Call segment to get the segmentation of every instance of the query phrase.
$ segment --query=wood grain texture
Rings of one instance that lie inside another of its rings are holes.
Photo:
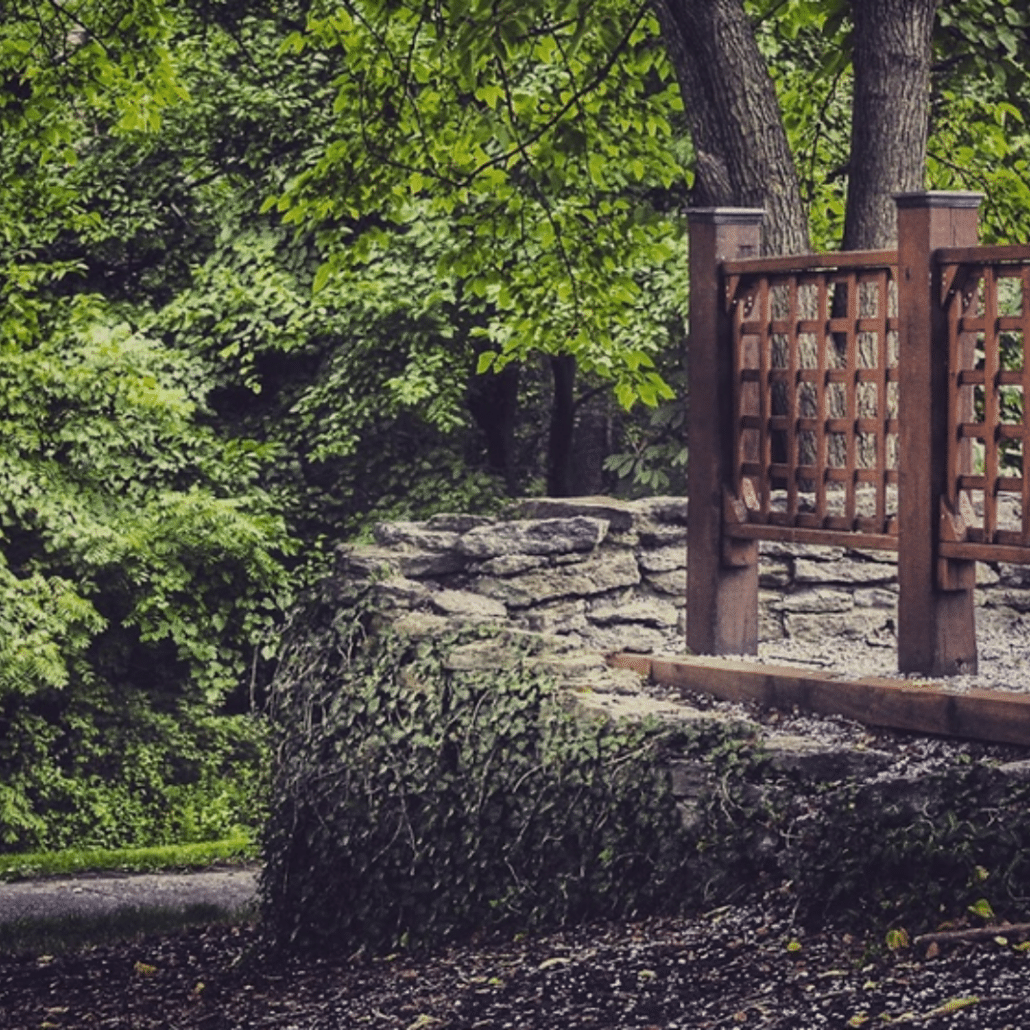
[[[867,725],[937,735],[1030,746],[1030,695],[981,690],[960,693],[947,691],[928,683],[873,677],[844,681],[828,675],[791,667],[698,656],[678,658],[617,654],[608,659],[616,667],[633,669],[657,683],[734,702],[752,702],[790,712],[795,706],[815,714],[844,716]]]

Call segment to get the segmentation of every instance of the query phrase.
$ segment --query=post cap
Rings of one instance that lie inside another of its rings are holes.
[[[979,207],[984,197],[982,193],[966,191],[918,191],[892,194],[898,208],[934,208],[975,209]]]
[[[688,208],[686,213],[689,220],[695,222],[715,224],[753,224],[763,222],[765,215],[765,208],[707,207]]]

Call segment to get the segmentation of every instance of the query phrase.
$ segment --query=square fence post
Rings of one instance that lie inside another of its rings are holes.
[[[948,577],[938,577],[938,553],[942,499],[945,495],[948,434],[955,431],[948,423],[948,346],[946,317],[941,305],[939,273],[933,256],[937,248],[976,246],[978,242],[978,208],[982,195],[956,192],[922,192],[896,195],[898,220],[899,430],[899,542],[898,671],[943,676],[977,671],[973,565]]]
[[[729,318],[720,282],[720,261],[760,256],[762,209],[708,208],[688,210],[690,297],[688,365],[689,412],[687,646],[696,654],[757,654],[758,639],[758,543],[739,543],[723,537],[723,510],[734,462],[732,413],[733,375]]]

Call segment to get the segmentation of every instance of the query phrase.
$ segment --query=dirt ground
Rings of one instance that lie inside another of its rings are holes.
[[[325,1030],[368,1026],[380,1030],[529,1030],[591,1028],[798,1030],[875,1026],[958,1027],[1023,1030],[1030,1025],[1030,959],[1017,934],[945,947],[918,942],[893,951],[834,929],[804,932],[773,907],[725,908],[693,920],[665,919],[632,924],[597,925],[555,934],[452,948],[428,957],[262,959],[255,926],[210,927],[62,956],[31,955],[0,959],[0,1026],[14,1030],[62,1030],[66,1028],[124,1028]]]

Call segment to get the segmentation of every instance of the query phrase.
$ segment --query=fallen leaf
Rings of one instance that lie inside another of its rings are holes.
[[[935,941],[928,946],[925,957],[928,959],[932,959],[938,957],[941,950],[939,944]]]
[[[157,967],[140,961],[137,961],[134,965],[134,972],[141,976],[150,977],[157,973]]]
[[[407,1026],[406,1030],[424,1030],[424,1028],[443,1022],[439,1018],[433,1017],[423,1013],[418,1016],[414,1021]]]
[[[930,1011],[925,1018],[928,1018],[951,1013],[978,1004],[981,1000],[979,996],[967,996],[949,1000],[942,1005]]]

